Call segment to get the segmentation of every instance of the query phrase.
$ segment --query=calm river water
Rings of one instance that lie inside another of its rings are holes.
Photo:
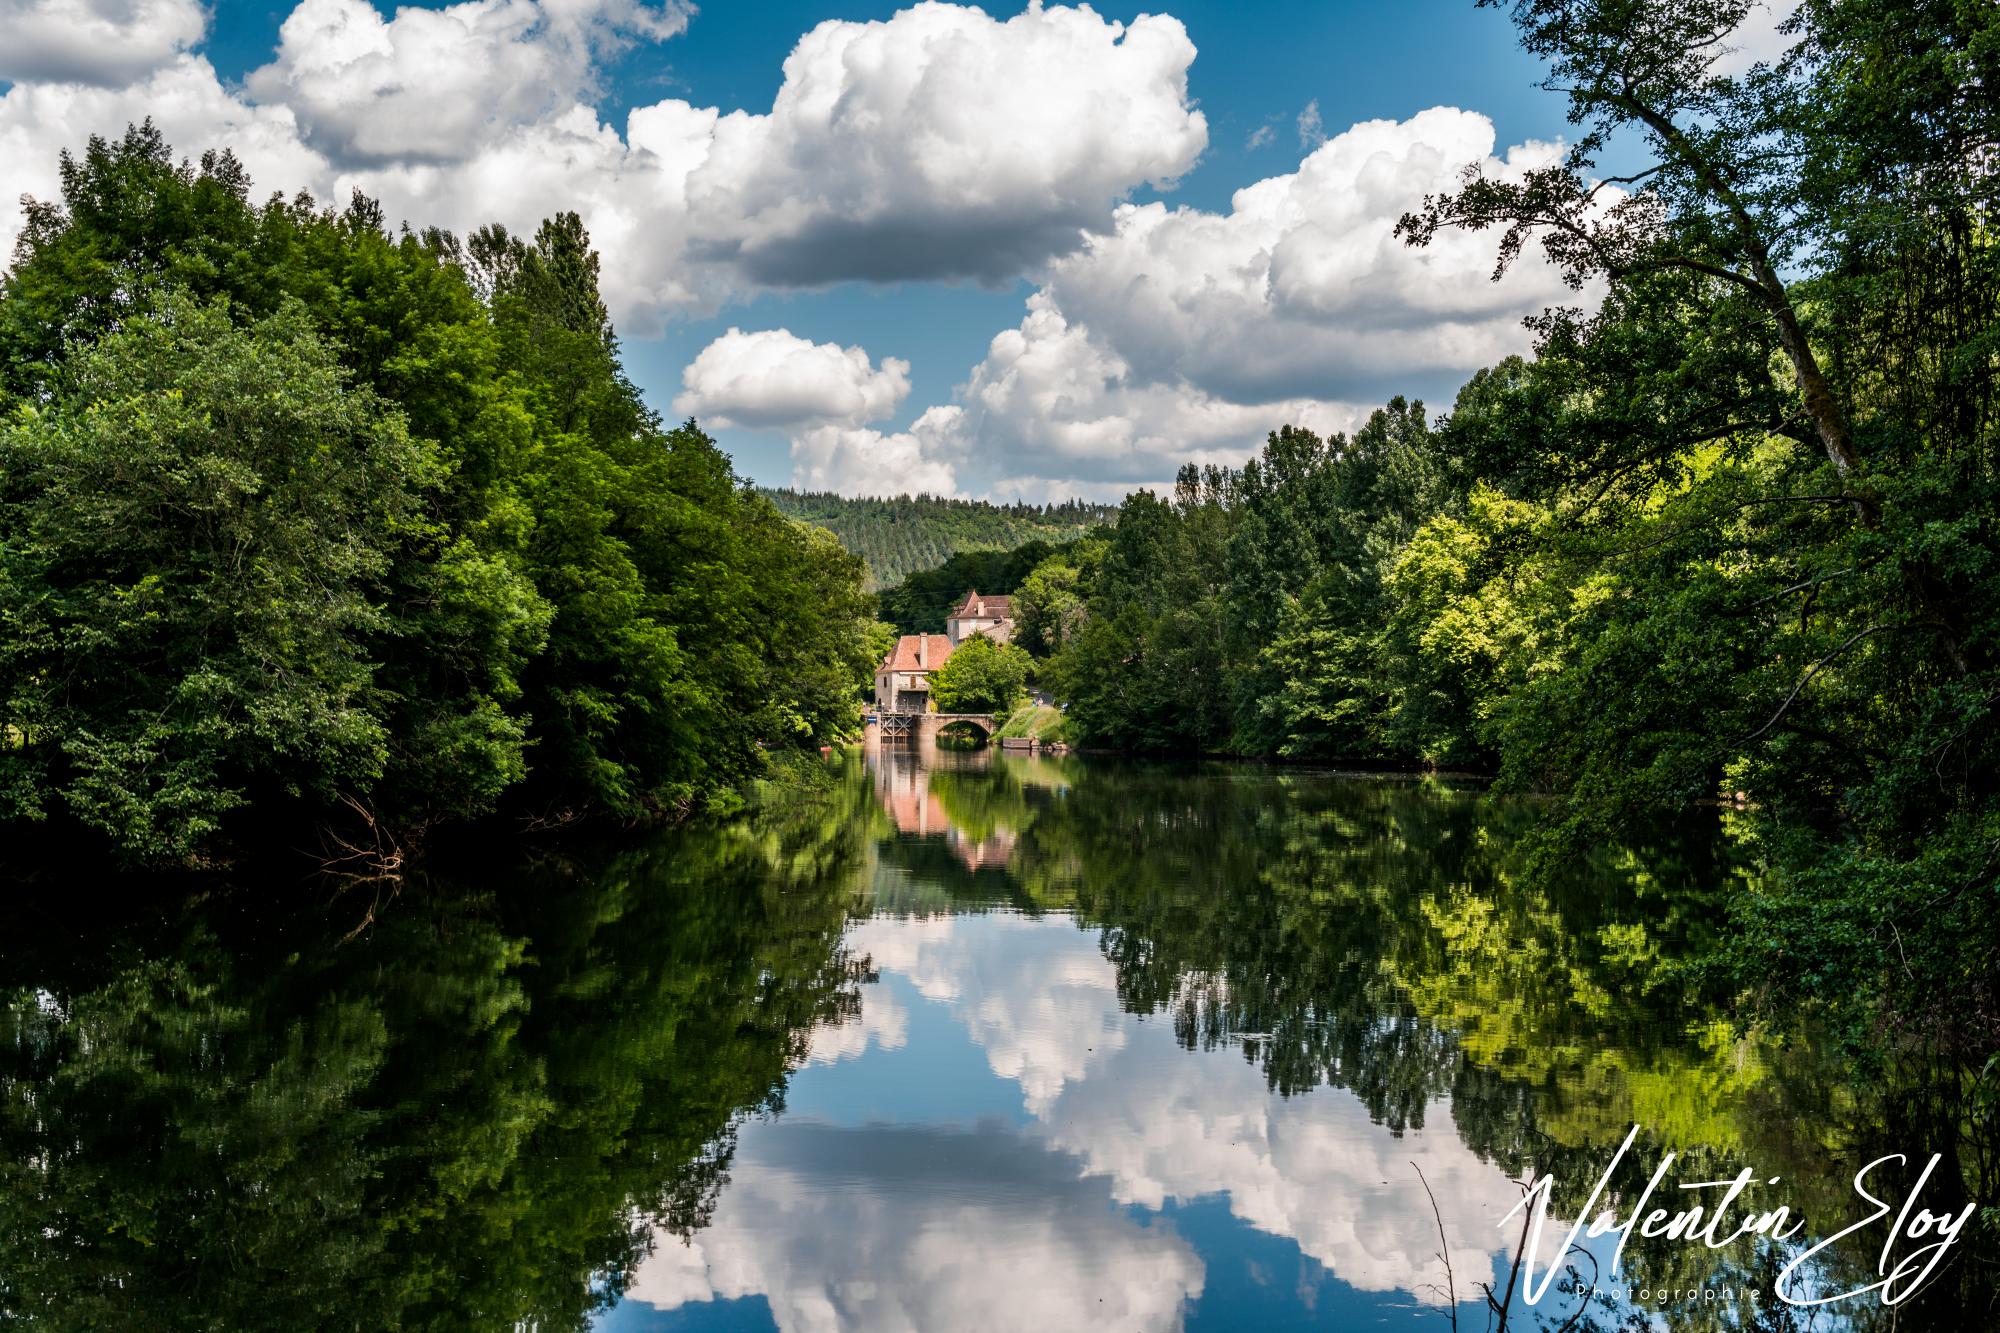
[[[1509,1214],[1531,1170],[1553,1174],[1563,1230],[1635,1124],[1640,1130],[1611,1189],[1626,1209],[1664,1154],[1676,1154],[1668,1184],[1758,1177],[1728,1223],[1783,1202],[1812,1225],[1793,1240],[1725,1246],[1636,1240],[1611,1278],[1616,1235],[1581,1242],[1565,1266],[1601,1283],[1575,1328],[1804,1328],[1768,1294],[1780,1266],[1857,1211],[1847,1181],[1884,1137],[1855,1078],[1802,1040],[1747,1039],[1692,1003],[1670,967],[1708,942],[1735,879],[1716,820],[1633,838],[1555,876],[1533,874],[1520,845],[1538,810],[1439,781],[977,755],[839,755],[823,797],[615,851],[564,845],[382,884],[315,879],[115,894],[44,880],[16,891],[0,972],[0,1327],[160,1329],[1074,1330],[1489,1327],[1485,1282],[1516,1328],[1559,1328],[1578,1311],[1570,1279],[1528,1303]],[[1810,1269],[1821,1283],[1874,1281],[1875,1240]],[[1866,1301],[1820,1314],[1819,1329],[1868,1325]]]

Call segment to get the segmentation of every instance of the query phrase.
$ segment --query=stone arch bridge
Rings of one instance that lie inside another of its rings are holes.
[[[983,740],[991,741],[1000,724],[1000,719],[990,714],[872,710],[866,715],[865,740],[872,745],[887,740],[910,740],[923,747],[935,746],[939,734],[953,725],[969,726],[980,733]]]

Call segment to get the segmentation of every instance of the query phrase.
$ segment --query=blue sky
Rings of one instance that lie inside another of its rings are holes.
[[[1169,194],[1141,187],[1134,196],[1225,210],[1234,190],[1298,163],[1297,116],[1314,102],[1331,132],[1361,120],[1404,118],[1433,105],[1479,110],[1493,119],[1504,143],[1562,137],[1564,99],[1539,89],[1540,66],[1517,47],[1505,15],[1461,1],[1210,3],[1163,5],[1103,4],[1092,7],[1121,22],[1152,11],[1180,17],[1198,49],[1189,90],[1210,119],[1210,143],[1198,166]],[[912,361],[912,404],[946,402],[996,330],[1016,322],[1031,284],[1025,278],[998,290],[967,284],[845,285],[809,295],[770,296],[627,347],[628,365],[653,402],[665,407],[688,360],[726,327],[778,324],[817,342],[855,343]],[[767,109],[780,81],[782,62],[800,35],[824,19],[886,19],[901,6],[893,4],[816,4],[785,2],[719,4],[701,10],[682,38],[627,59],[607,91],[619,108],[669,92],[708,104],[745,109]],[[767,432],[719,431],[742,469],[767,484],[787,484],[790,470],[784,440]],[[1269,142],[1253,150],[1246,143],[1264,125],[1274,131]],[[1018,13],[1023,5],[981,5],[995,16]],[[1435,379],[1415,391],[1438,393]]]
[[[599,243],[631,375],[662,414],[700,418],[753,479],[870,493],[921,489],[1000,497],[1108,496],[1169,479],[1182,461],[1237,463],[1280,423],[1349,430],[1392,392],[1442,406],[1470,371],[1528,346],[1520,317],[1571,296],[1537,254],[1492,285],[1493,237],[1455,237],[1417,254],[1390,239],[1395,218],[1472,164],[1502,174],[1546,160],[1566,131],[1562,98],[1543,91],[1504,14],[1461,0],[1253,5],[1187,0],[1153,17],[1134,4],[900,8],[894,4],[718,3],[691,9],[675,0],[478,0],[424,11],[353,0],[138,0],[107,18],[91,0],[0,0],[14,11],[0,65],[0,170],[38,194],[52,187],[55,149],[153,114],[181,152],[231,146],[264,188],[377,195],[393,218],[463,229],[494,219],[521,230],[560,207],[580,210]],[[0,242],[19,218],[0,200]]]

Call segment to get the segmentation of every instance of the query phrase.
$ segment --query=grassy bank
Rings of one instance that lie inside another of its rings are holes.
[[[1046,744],[1067,743],[1064,713],[1053,706],[1030,703],[1017,708],[1006,720],[995,734],[995,740],[1030,738]]]

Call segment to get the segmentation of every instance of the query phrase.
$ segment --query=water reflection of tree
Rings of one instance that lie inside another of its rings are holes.
[[[1331,1082],[1353,1089],[1391,1128],[1422,1124],[1426,1105],[1440,1097],[1513,1107],[1474,1144],[1516,1166],[1519,1098],[1464,1085],[1468,1066],[1532,1086],[1555,1079],[1579,1097],[1561,1109],[1576,1137],[1622,1136],[1634,1108],[1660,1083],[1684,1089],[1692,1064],[1729,1064],[1686,1030],[1693,1013],[1655,982],[1661,959],[1681,956],[1710,919],[1722,877],[1713,865],[1678,863],[1666,850],[1614,859],[1535,888],[1509,868],[1509,850],[1532,809],[1446,795],[1414,783],[1246,775],[1193,784],[1174,772],[1133,769],[1091,774],[1027,829],[1023,877],[1033,898],[1037,866],[1071,865],[1063,893],[1101,930],[1128,1008],[1172,1013],[1184,1041],[1199,1046],[1239,1044],[1284,1094]]]
[[[1045,760],[1013,757],[997,760],[992,750],[937,757],[937,762],[922,762],[915,752],[886,747],[867,758],[868,781],[886,818],[877,849],[880,866],[868,910],[923,913],[972,909],[1001,903],[1030,912],[1044,906],[1018,894],[1018,835],[1064,784],[1063,770]]]
[[[622,1286],[658,1225],[699,1227],[729,1164],[732,1124],[749,1110],[776,1107],[812,1026],[853,1007],[860,964],[839,949],[858,845],[845,811],[834,822],[697,834],[636,855],[547,860],[487,895],[446,884],[408,886],[363,935],[341,942],[359,910],[348,900],[272,914],[269,894],[218,897],[167,913],[139,909],[110,929],[102,903],[68,905],[90,929],[17,931],[0,957],[0,1317],[52,1328],[575,1327]]]
[[[1043,799],[1001,762],[976,775],[946,777],[968,819],[999,810],[1020,831],[1009,896],[1028,905],[1069,908],[1098,929],[1128,1011],[1169,1014],[1185,1046],[1239,1049],[1282,1095],[1330,1084],[1351,1090],[1393,1133],[1420,1126],[1441,1097],[1467,1144],[1511,1172],[1557,1175],[1556,1212],[1573,1217],[1628,1128],[1645,1126],[1605,1205],[1630,1207],[1663,1154],[1678,1153],[1675,1180],[1728,1179],[1747,1164],[1790,1181],[1785,1199],[1817,1219],[1852,1219],[1857,1203],[1847,1185],[1868,1144],[1924,1154],[1951,1133],[1931,1133],[1879,1097],[1860,1097],[1833,1055],[1793,1032],[1783,1048],[1736,1032],[1672,962],[1701,953],[1739,872],[1720,858],[1714,826],[1650,829],[1559,873],[1528,873],[1516,851],[1537,809],[1422,783],[1215,770],[1194,781],[1184,768],[1082,764],[1065,771],[1061,800]],[[1724,1300],[1673,1310],[1673,1328],[1789,1327],[1790,1313],[1768,1297],[1783,1248],[1718,1250],[1639,1240],[1626,1254],[1625,1282],[1679,1290],[1714,1287],[1766,1293],[1760,1308]],[[1962,1319],[1970,1287],[1900,1312],[1903,1328]],[[1632,1322],[1631,1307],[1598,1305],[1576,1326],[1609,1330]],[[1822,1316],[1820,1327],[1866,1326],[1866,1312]]]
[[[1129,1011],[1170,1014],[1183,1044],[1239,1049],[1280,1093],[1344,1086],[1395,1132],[1421,1125],[1442,1097],[1463,1140],[1510,1171],[1554,1172],[1569,1217],[1632,1122],[1648,1125],[1631,1165],[1681,1153],[1680,1179],[1727,1179],[1745,1163],[1784,1177],[1814,1219],[1850,1215],[1846,1183],[1860,1161],[1961,1136],[1965,1110],[1929,1080],[1930,1100],[1864,1095],[1803,1038],[1772,1060],[1737,1042],[1668,972],[1707,928],[1724,875],[1702,843],[1663,837],[1552,879],[1522,876],[1509,849],[1532,811],[1418,784],[1011,760],[932,773],[930,789],[949,820],[1016,835],[1006,872],[968,868],[943,840],[904,838],[860,774],[819,800],[624,856],[555,858],[481,883],[412,885],[350,941],[359,905],[311,891],[277,912],[269,885],[164,911],[67,894],[17,899],[17,927],[0,950],[0,1319],[56,1328],[575,1327],[620,1289],[656,1232],[702,1226],[730,1164],[732,1126],[747,1112],[776,1108],[814,1025],[852,1013],[865,964],[839,946],[849,910],[948,910],[970,903],[1072,909],[1097,930]],[[1628,1256],[1628,1279],[1677,1288],[1732,1284],[1767,1291],[1777,1255],[1642,1244]],[[1901,1328],[1968,1326],[1984,1270],[1972,1260]],[[1673,1328],[1784,1327],[1782,1309],[1700,1306]],[[1991,1196],[1975,1147],[1947,1162],[1958,1192]],[[1627,1327],[1630,1309],[1608,1305],[1579,1327]],[[1627,1204],[1644,1182],[1629,1169],[1612,1184]]]
[[[1662,977],[1666,960],[1689,955],[1715,920],[1729,872],[1713,860],[1713,837],[1663,838],[1555,876],[1525,877],[1513,863],[1513,849],[1536,809],[1415,783],[1216,769],[1191,782],[1186,768],[1002,761],[874,774],[885,810],[922,804],[928,837],[883,838],[878,854],[929,890],[899,892],[938,905],[1001,900],[1030,909],[1070,908],[1097,928],[1129,1011],[1169,1013],[1189,1047],[1238,1046],[1283,1094],[1330,1082],[1352,1089],[1393,1129],[1422,1125],[1429,1104],[1448,1095],[1475,1145],[1516,1169],[1528,1164],[1528,1131],[1575,1141],[1618,1140],[1635,1117],[1655,1123],[1674,1141],[1714,1141],[1730,1131],[1717,1112],[1762,1077],[1756,1054]],[[939,848],[993,838],[1004,830],[1015,848],[1001,884]]]

